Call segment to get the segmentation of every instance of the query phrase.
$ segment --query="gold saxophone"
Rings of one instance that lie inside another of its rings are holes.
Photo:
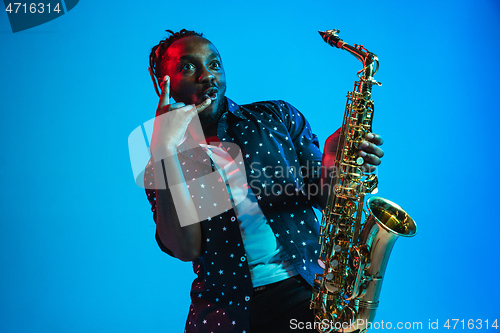
[[[385,271],[390,254],[396,240],[399,236],[410,237],[416,235],[417,227],[412,218],[396,204],[379,197],[370,197],[366,203],[367,213],[363,208],[365,195],[376,192],[378,182],[377,175],[365,172],[360,168],[365,161],[358,154],[360,145],[372,131],[374,105],[371,95],[372,85],[382,85],[373,78],[378,69],[378,58],[361,45],[350,46],[338,37],[339,30],[330,30],[319,33],[328,44],[347,51],[363,63],[363,69],[358,72],[359,81],[355,82],[353,92],[348,92],[346,106],[335,163],[336,176],[332,178],[327,205],[323,212],[319,240],[321,247],[319,263],[324,269],[324,274],[316,274],[310,308],[314,311],[315,319],[314,327],[320,332],[351,332],[357,330],[365,332],[374,319]],[[364,213],[365,219],[361,221]]]

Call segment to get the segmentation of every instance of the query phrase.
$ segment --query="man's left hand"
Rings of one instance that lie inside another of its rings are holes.
[[[383,143],[383,139],[379,134],[370,133],[366,135],[366,140],[361,143],[360,148],[361,149],[358,153],[359,156],[363,157],[364,163],[362,167],[364,171],[371,172],[375,171],[376,167],[381,164],[381,159],[384,155],[383,151],[380,147]]]
[[[373,172],[377,166],[381,164],[381,159],[384,155],[383,151],[380,147],[383,143],[383,139],[379,134],[370,133],[366,135],[366,140],[361,143],[358,155],[364,159],[364,163],[362,166],[363,171],[368,172]],[[336,152],[340,136],[341,129],[339,129],[326,140],[325,145],[323,159],[323,166],[327,168],[331,168],[335,165]]]

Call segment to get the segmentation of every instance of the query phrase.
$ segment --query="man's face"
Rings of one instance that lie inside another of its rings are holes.
[[[174,42],[167,50],[167,55],[163,61],[166,62],[166,73],[170,78],[170,93],[176,102],[182,102],[186,104],[193,104],[198,105],[208,98],[212,100],[211,105],[201,112],[200,119],[204,122],[210,122],[215,123],[220,116],[223,110],[224,96],[226,89],[226,82],[225,75],[220,56],[214,45],[204,38],[196,36],[184,37]]]

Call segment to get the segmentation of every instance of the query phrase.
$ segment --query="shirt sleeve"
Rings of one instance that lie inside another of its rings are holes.
[[[305,184],[312,186],[318,186],[317,190],[319,190],[322,166],[322,153],[319,147],[319,141],[317,136],[313,133],[310,125],[304,115],[289,103],[282,101],[277,101],[278,106],[282,114],[282,119],[288,130],[296,152],[301,168],[301,174],[304,180]]]
[[[146,191],[147,198],[151,206],[151,210],[153,214],[153,219],[156,223],[157,216],[156,195],[156,191],[154,188],[154,177],[152,164],[150,160],[145,170],[144,177],[145,193]],[[155,238],[160,249],[164,252],[171,256],[174,256],[171,250],[170,250],[164,245],[159,237],[157,230],[155,233]]]

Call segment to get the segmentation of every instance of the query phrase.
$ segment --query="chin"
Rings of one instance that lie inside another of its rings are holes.
[[[201,112],[199,113],[199,117],[202,123],[207,123],[205,124],[218,122],[219,118],[220,118],[224,111],[225,102],[225,98],[221,98],[216,100],[212,102],[213,103]]]
[[[212,101],[211,104],[202,112],[206,111],[205,110],[210,112],[211,113],[218,113],[223,111],[224,110],[225,102],[225,98],[221,97],[218,98]]]
[[[225,99],[224,95],[222,95],[215,101],[214,102],[216,103],[214,103],[218,111],[222,112],[224,110],[225,104],[226,99]]]

